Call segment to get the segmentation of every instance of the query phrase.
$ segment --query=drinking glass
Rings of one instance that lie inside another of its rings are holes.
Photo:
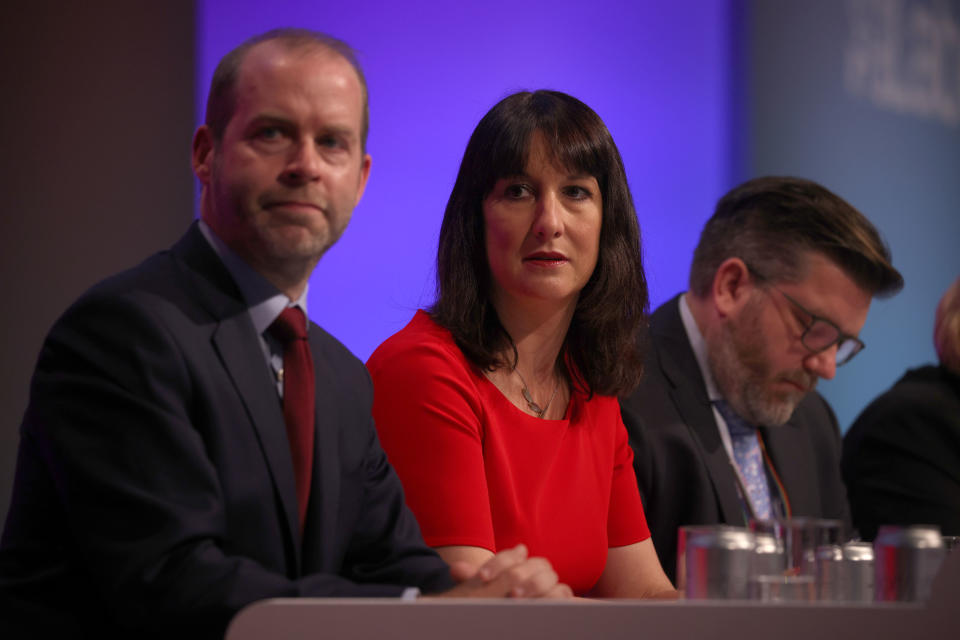
[[[833,599],[836,588],[836,576],[837,560],[840,555],[840,540],[842,525],[839,520],[807,518],[751,520],[750,528],[755,534],[757,542],[756,549],[762,549],[761,540],[767,540],[765,544],[771,551],[768,558],[762,558],[760,553],[756,554],[755,567],[750,578],[751,584],[750,592],[753,597],[770,599],[782,597],[776,593],[795,594],[799,600],[805,600],[807,580],[789,581],[778,581],[770,577],[809,576],[815,598]]]
[[[794,602],[810,602],[816,599],[814,575],[761,575],[755,577],[750,583],[751,599],[771,603]]]

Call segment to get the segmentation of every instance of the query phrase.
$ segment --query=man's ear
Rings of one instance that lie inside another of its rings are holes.
[[[193,138],[192,151],[192,165],[194,174],[203,185],[208,186],[212,172],[213,157],[215,146],[212,132],[207,125],[201,125],[196,131]]]
[[[731,257],[722,262],[715,273],[712,288],[713,299],[716,312],[720,317],[736,315],[750,297],[756,285],[756,281],[743,261],[736,257]]]
[[[362,160],[360,176],[356,198],[355,206],[358,204],[364,194],[366,185],[369,177],[372,160],[371,156],[369,154],[365,154]]]

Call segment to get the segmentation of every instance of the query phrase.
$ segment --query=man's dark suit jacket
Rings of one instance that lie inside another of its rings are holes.
[[[660,562],[670,579],[676,581],[677,527],[695,524],[728,524],[745,527],[747,521],[737,492],[736,478],[716,425],[706,387],[681,319],[677,296],[656,310],[651,319],[651,343],[640,388],[621,402],[621,411],[635,455],[634,464],[645,512]],[[815,392],[804,398],[786,425],[760,429],[767,450],[784,485],[794,516],[837,518],[849,524],[849,512],[840,472],[840,436],[835,416],[825,400]]]
[[[299,540],[294,478],[280,401],[246,306],[228,272],[195,225],[171,250],[155,255],[137,267],[101,283],[82,296],[53,327],[40,354],[23,423],[12,504],[0,548],[1,628],[27,621],[29,638],[56,629],[62,636],[221,636],[230,617],[246,604],[263,598],[302,596],[398,596],[411,585],[430,592],[452,586],[448,568],[422,541],[417,523],[405,505],[400,484],[379,445],[371,417],[372,387],[364,366],[330,335],[311,323],[309,339],[316,372],[316,428],[312,490],[303,540]]]
[[[872,402],[856,420],[844,438],[842,465],[843,474],[847,483],[854,523],[865,538],[873,540],[879,526],[886,524],[937,524],[945,535],[960,535],[960,377],[941,366],[927,366],[908,371],[895,385]]]

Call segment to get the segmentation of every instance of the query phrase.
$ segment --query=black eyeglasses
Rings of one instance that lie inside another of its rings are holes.
[[[866,347],[858,337],[843,333],[841,329],[830,320],[812,313],[796,300],[753,269],[747,264],[748,270],[759,280],[764,281],[804,314],[810,318],[810,323],[800,323],[804,325],[804,330],[801,336],[801,342],[803,346],[813,353],[820,353],[837,344],[835,359],[836,366],[840,366],[848,362],[856,355]]]

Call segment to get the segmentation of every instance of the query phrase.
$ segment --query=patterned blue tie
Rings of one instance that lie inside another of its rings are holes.
[[[723,399],[713,401],[726,423],[731,439],[734,458],[742,476],[756,517],[766,519],[771,518],[771,502],[768,482],[765,471],[764,462],[755,428],[734,412]]]

